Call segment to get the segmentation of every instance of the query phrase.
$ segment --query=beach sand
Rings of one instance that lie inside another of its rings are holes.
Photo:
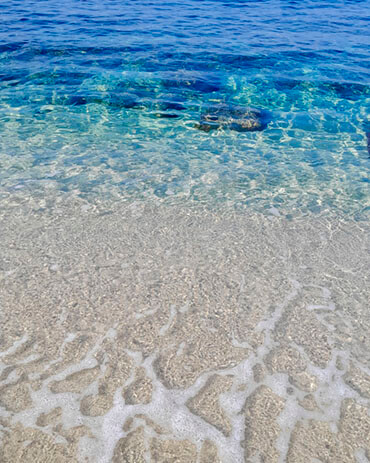
[[[0,345],[0,461],[5,462],[227,462],[366,462],[370,457],[370,322],[369,299],[370,238],[368,222],[352,221],[330,214],[290,217],[262,214],[246,210],[214,209],[133,202],[89,202],[61,197],[50,205],[24,197],[1,208],[0,274],[1,332]]]

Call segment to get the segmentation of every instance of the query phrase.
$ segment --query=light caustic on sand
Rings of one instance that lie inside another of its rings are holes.
[[[177,207],[153,206],[134,203],[123,206],[62,201],[49,210],[24,205],[4,211],[2,222],[0,289],[2,316],[0,391],[1,462],[70,461],[106,462],[112,461],[241,462],[366,462],[370,456],[369,283],[369,229],[364,222],[351,222],[332,217],[304,217],[288,220],[281,216]]]

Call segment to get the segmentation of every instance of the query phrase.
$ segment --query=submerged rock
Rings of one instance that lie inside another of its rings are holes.
[[[109,95],[109,99],[106,102],[109,106],[119,108],[124,108],[128,109],[138,107],[140,104],[137,97],[135,95],[125,92],[114,92]]]
[[[166,100],[159,100],[155,103],[155,107],[160,110],[164,111],[168,110],[172,110],[181,111],[185,109],[185,106],[181,103],[176,101]]]
[[[206,112],[201,115],[201,120],[195,127],[205,132],[220,128],[226,128],[240,132],[257,131],[261,131],[265,129],[267,125],[267,114],[263,111],[256,109],[246,108],[238,106],[231,107],[224,105],[212,107]]]
[[[66,104],[72,106],[80,106],[93,103],[97,104],[101,104],[109,106],[113,108],[124,108],[129,109],[134,108],[139,106],[140,104],[136,96],[128,93],[122,93],[114,92],[108,95],[99,94],[99,93],[94,94],[94,93],[82,95],[78,94],[73,95],[68,98]]]
[[[220,90],[220,86],[218,82],[213,80],[208,80],[200,78],[187,77],[183,75],[175,76],[171,79],[166,79],[162,81],[162,85],[166,88],[175,88],[180,89],[186,92],[188,90],[196,92],[205,93],[209,93],[216,92]]]
[[[154,116],[158,118],[165,118],[172,119],[180,117],[179,112],[185,109],[185,106],[181,103],[175,101],[167,100],[149,100],[145,102],[145,107],[154,111]]]
[[[178,114],[162,112],[157,112],[153,114],[158,118],[162,118],[173,119],[181,117]]]

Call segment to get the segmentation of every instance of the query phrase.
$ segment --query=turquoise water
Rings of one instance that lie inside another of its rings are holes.
[[[69,193],[88,198],[107,197],[119,200],[148,199],[172,203],[225,203],[246,206],[260,210],[318,212],[329,209],[361,217],[369,208],[369,158],[365,133],[369,131],[369,1],[218,1],[111,1],[49,1],[11,0],[0,4],[0,197],[4,200],[23,191],[30,195]],[[202,132],[195,127],[208,107],[225,104],[231,107],[251,107],[268,112],[269,122],[264,131],[242,132],[224,129]]]

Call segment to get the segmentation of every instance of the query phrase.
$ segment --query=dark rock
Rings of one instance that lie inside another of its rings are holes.
[[[158,112],[154,115],[158,118],[167,118],[172,119],[180,117],[178,114],[162,112]]]
[[[161,82],[167,88],[177,88],[185,90],[190,90],[197,91],[203,93],[211,93],[220,90],[220,86],[215,82],[207,81],[203,79],[190,78],[188,79],[181,78],[177,79],[168,79]]]
[[[183,105],[180,103],[172,101],[158,101],[157,104],[157,108],[164,111],[169,110],[175,110],[180,111],[185,109],[184,105]]]
[[[133,108],[139,106],[139,103],[136,97],[136,96],[126,92],[122,93],[115,92],[109,95],[109,106],[120,108],[128,108],[126,109]]]
[[[257,109],[246,108],[238,106],[233,106],[222,105],[211,107],[201,115],[201,120],[195,127],[203,131],[208,132],[215,129],[222,128],[226,128],[240,132],[261,131],[265,129],[268,122],[267,113],[264,112]]]
[[[72,95],[68,100],[68,105],[77,106],[79,106],[87,104],[88,101],[86,97],[79,95]]]
[[[148,109],[152,111],[149,115],[153,115],[158,118],[167,118],[172,119],[181,117],[178,111],[181,111],[185,109],[185,106],[175,101],[167,100],[157,100],[152,99],[143,101],[143,106]]]
[[[115,92],[107,96],[99,94],[86,94],[84,95],[78,94],[70,96],[67,101],[67,104],[73,106],[80,106],[85,105],[90,103],[101,104],[107,105],[114,108],[132,108],[136,107],[140,104],[137,99],[134,95],[127,93],[119,93]]]

